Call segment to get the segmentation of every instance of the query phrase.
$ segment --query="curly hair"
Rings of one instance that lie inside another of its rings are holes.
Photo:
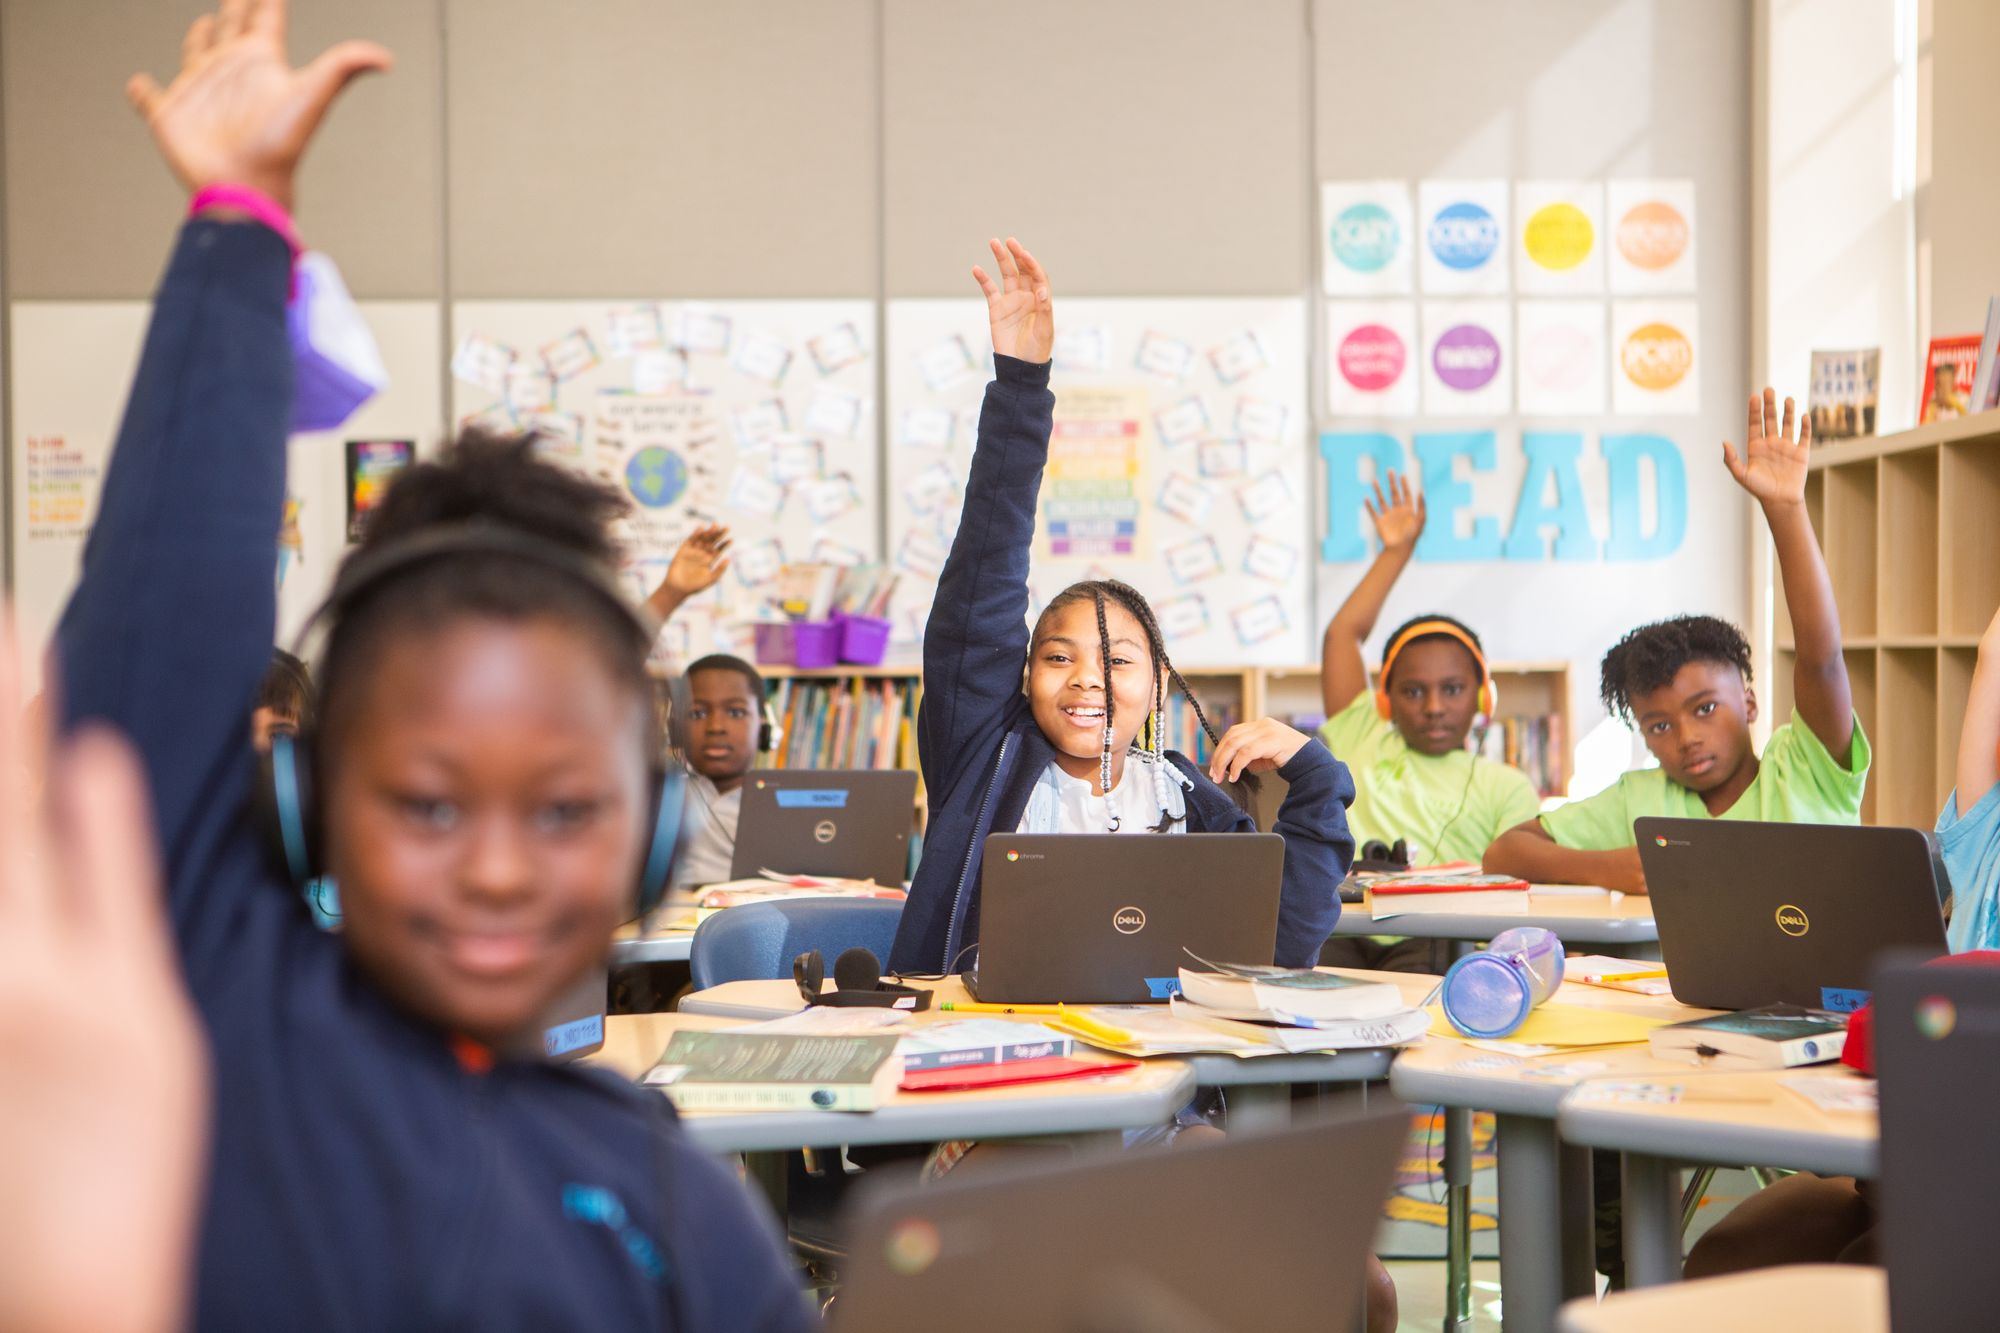
[[[1681,616],[1641,626],[1625,635],[1602,659],[1600,697],[1609,714],[1633,725],[1632,699],[1670,684],[1683,666],[1698,660],[1736,667],[1747,685],[1752,677],[1750,644],[1735,625],[1712,616]]]
[[[402,572],[343,606],[326,642],[319,667],[322,726],[331,737],[351,713],[351,703],[389,642],[467,617],[512,622],[551,618],[583,635],[614,674],[651,695],[642,652],[633,643],[633,628],[598,598],[579,596],[574,577],[523,556],[483,552],[442,556]],[[436,528],[483,522],[527,534],[612,572],[622,552],[610,526],[629,509],[613,488],[536,456],[536,438],[468,431],[433,459],[406,469],[394,478],[349,560]]]

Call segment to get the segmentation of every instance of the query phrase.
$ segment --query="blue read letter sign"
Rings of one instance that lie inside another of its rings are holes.
[[[1460,514],[1473,500],[1471,481],[1460,475],[1458,459],[1466,459],[1466,473],[1491,471],[1496,465],[1496,433],[1488,431],[1418,433],[1411,438],[1430,518],[1414,554],[1423,561],[1633,561],[1662,559],[1680,549],[1687,525],[1687,477],[1683,458],[1673,442],[1657,434],[1607,434],[1598,441],[1607,465],[1609,531],[1601,546],[1590,530],[1579,467],[1585,439],[1577,432],[1527,431],[1521,436],[1527,467],[1508,530],[1503,539],[1498,518],[1474,514],[1462,535]],[[1363,480],[1363,459],[1373,461],[1373,475],[1408,468],[1403,448],[1394,437],[1380,432],[1322,433],[1319,446],[1326,465],[1327,525],[1320,558],[1328,564],[1364,560],[1371,551],[1362,503],[1373,491]],[[1648,532],[1641,479],[1648,465],[1652,474],[1652,525]]]

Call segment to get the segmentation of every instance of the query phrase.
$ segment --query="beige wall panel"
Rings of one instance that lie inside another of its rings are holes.
[[[2000,248],[1993,242],[2000,215],[2000,173],[1996,173],[1990,130],[2000,106],[2000,87],[1993,78],[1991,53],[2000,47],[2000,5],[1990,0],[1934,0],[1934,28],[1930,51],[1932,63],[1932,172],[1927,190],[1931,247],[1932,337],[1979,332],[1984,328],[1988,298],[2000,293]],[[1909,356],[1919,358],[1922,349],[1911,348]]]
[[[615,297],[634,294],[754,297],[873,296],[877,283],[876,72],[874,5],[867,0],[601,0],[554,9],[544,0],[446,0],[452,285],[458,299]]]
[[[1263,295],[1297,292],[1307,282],[1306,40],[1303,5],[1291,0],[1017,0],[1001,8],[935,0],[884,0],[885,231],[889,297],[959,296],[973,291],[967,271],[990,234],[1016,233],[1036,249],[1070,296]]]

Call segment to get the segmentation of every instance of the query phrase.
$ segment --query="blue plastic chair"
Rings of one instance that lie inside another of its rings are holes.
[[[822,953],[829,982],[838,955],[850,947],[864,947],[884,961],[890,953],[903,905],[899,900],[819,898],[744,905],[717,912],[699,925],[691,942],[690,971],[696,991],[737,980],[791,978],[795,956],[816,948]]]

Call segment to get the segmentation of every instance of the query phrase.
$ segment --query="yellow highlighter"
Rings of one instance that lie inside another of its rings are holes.
[[[937,1007],[942,1011],[977,1013],[1037,1015],[1061,1015],[1068,1012],[1062,1004],[997,1004],[973,1002],[947,1002],[940,1003]]]
[[[1128,1030],[1110,1025],[1075,1011],[1064,1011],[1058,1017],[1056,1025],[1070,1030],[1087,1039],[1116,1046],[1129,1046],[1135,1044],[1137,1039],[1133,1033]]]

